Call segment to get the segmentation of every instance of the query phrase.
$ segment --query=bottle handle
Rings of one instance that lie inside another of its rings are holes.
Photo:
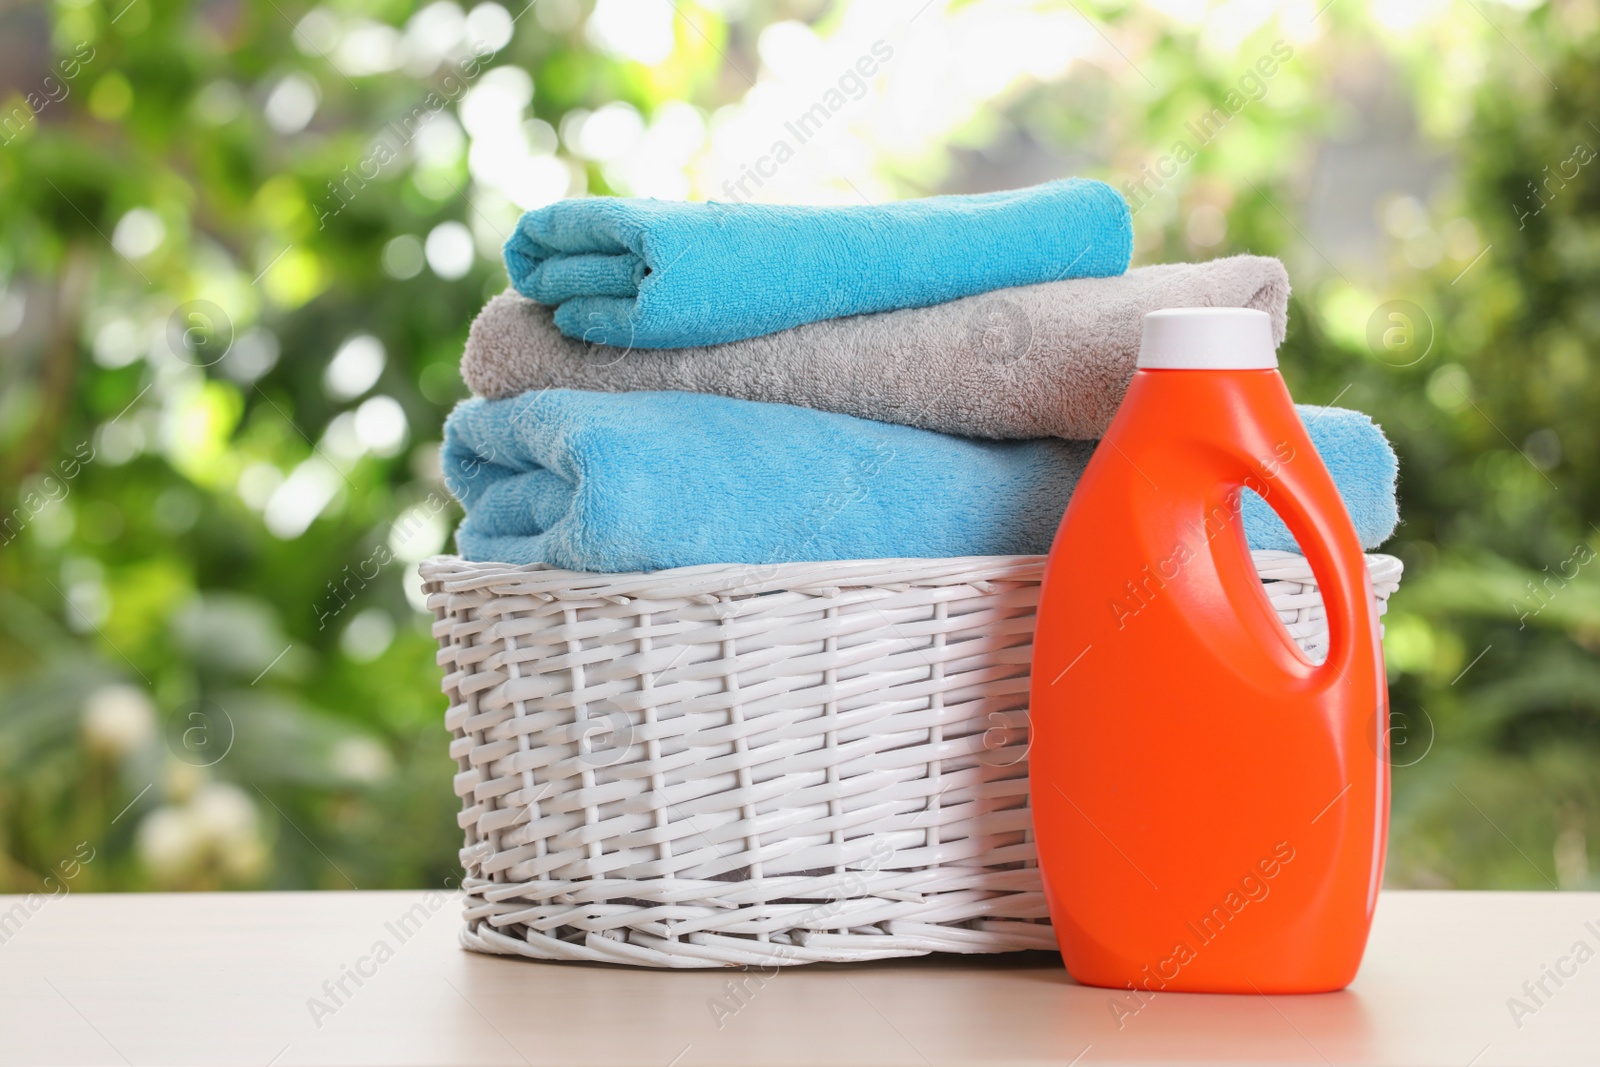
[[[1329,635],[1326,660],[1312,671],[1320,689],[1347,678],[1362,641],[1369,640],[1373,623],[1371,581],[1360,541],[1340,494],[1296,413],[1267,457],[1250,456],[1241,449],[1234,453],[1250,473],[1243,486],[1257,493],[1282,519],[1308,560],[1323,601]]]

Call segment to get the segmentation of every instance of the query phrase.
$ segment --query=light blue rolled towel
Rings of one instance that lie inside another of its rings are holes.
[[[810,409],[686,392],[606,393],[550,389],[503,400],[472,399],[460,404],[446,421],[443,476],[467,512],[457,534],[458,551],[469,560],[548,564],[573,570],[623,572],[713,563],[759,564],[842,559],[1045,553],[1095,443],[1059,440],[983,441]],[[1396,522],[1394,456],[1380,430],[1363,414],[1337,409],[1301,409],[1312,439],[1327,463],[1368,548],[1386,539]],[[1288,530],[1262,501],[1246,499],[1243,523],[1252,547],[1294,549]]]
[[[819,207],[663,201],[604,197],[565,200],[525,214],[504,249],[513,287],[536,302],[556,307],[555,322],[562,334],[594,343],[625,347],[676,348],[743,340],[811,322],[864,313],[928,306],[990,290],[1070,278],[1118,276],[1127,269],[1132,247],[1131,214],[1121,195],[1103,182],[1073,178],[1013,191],[841,207]]]

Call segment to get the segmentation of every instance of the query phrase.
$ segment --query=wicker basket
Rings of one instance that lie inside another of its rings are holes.
[[[1055,947],[1036,868],[1027,792],[1027,698],[1041,557],[987,557],[694,567],[646,574],[596,574],[435,558],[421,566],[442,664],[465,846],[466,947],[490,953],[665,967],[761,966]],[[1323,656],[1327,629],[1311,572],[1302,556],[1258,551],[1256,564],[1280,619],[1313,660]],[[1368,557],[1380,614],[1399,581],[1400,561]]]

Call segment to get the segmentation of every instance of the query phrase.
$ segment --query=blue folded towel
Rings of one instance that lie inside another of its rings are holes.
[[[573,570],[620,572],[705,564],[1045,553],[1095,443],[1059,440],[983,441],[804,408],[684,392],[603,393],[550,389],[496,402],[473,398],[459,405],[446,422],[443,477],[467,511],[457,534],[458,551],[469,560],[549,564]],[[1364,414],[1338,409],[1301,408],[1311,438],[1327,463],[1368,548],[1386,539],[1396,523],[1395,458],[1381,432]],[[1246,499],[1243,522],[1252,547],[1294,550],[1294,539],[1260,499]]]
[[[1099,180],[1065,179],[1022,190],[845,207],[816,207],[680,202],[602,197],[565,200],[523,215],[504,251],[513,287],[536,302],[557,307],[555,321],[562,334],[594,343],[628,347],[673,348],[730,342],[841,316],[931,305],[995,289],[1071,278],[1122,275],[1132,249],[1131,212],[1120,194]]]

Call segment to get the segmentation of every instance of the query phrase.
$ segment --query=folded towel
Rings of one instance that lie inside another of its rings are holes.
[[[1113,278],[1067,280],[1002,290],[927,307],[822,321],[726,345],[629,351],[587,345],[560,333],[549,309],[510,290],[492,299],[473,323],[461,365],[462,377],[476,394],[499,399],[546,387],[608,391],[685,390],[802,406],[968,436],[990,438],[1099,438],[1110,423],[1134,370],[1144,313],[1161,308],[1211,306],[1256,308],[1270,314],[1276,341],[1284,337],[1290,283],[1279,260],[1242,254],[1205,263],[1143,267]]]
[[[988,290],[1065,278],[1122,274],[1128,264],[1132,240],[1129,206],[1111,187],[1095,180],[1068,179],[1015,191],[834,208],[596,198],[565,200],[524,215],[504,250],[513,287],[533,300],[556,307],[554,321],[563,334],[595,343],[625,347],[675,348],[735,341],[839,316],[934,304]]]
[[[442,462],[446,484],[467,509],[456,542],[466,559],[548,564],[574,570],[622,572],[704,564],[1044,553],[1095,444],[1051,439],[1003,442],[981,441],[797,407],[683,392],[600,393],[551,389],[497,402],[474,398],[459,405],[447,420]],[[1364,545],[1376,546],[1395,525],[1395,459],[1379,429],[1363,414],[1338,409],[1302,408],[1302,418],[1348,503]],[[1294,540],[1263,501],[1246,499],[1243,522],[1252,547],[1294,550]]]

